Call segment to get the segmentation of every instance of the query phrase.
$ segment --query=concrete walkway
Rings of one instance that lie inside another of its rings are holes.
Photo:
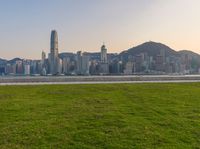
[[[175,75],[177,76],[169,75],[163,75],[159,76],[157,75],[153,75],[149,76],[145,75],[146,76],[57,76],[50,76],[46,77],[42,76],[33,76],[24,77],[26,76],[18,77],[0,77],[0,85],[39,85],[58,84],[110,84],[117,83],[115,84],[124,83],[179,83],[196,82],[200,82],[200,75],[186,75],[188,76],[182,75]]]

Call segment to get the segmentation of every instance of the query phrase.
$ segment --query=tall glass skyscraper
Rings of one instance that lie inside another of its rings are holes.
[[[51,33],[50,49],[50,61],[49,59],[50,65],[50,73],[53,75],[55,75],[59,73],[59,64],[58,49],[58,35],[56,30],[53,30]]]

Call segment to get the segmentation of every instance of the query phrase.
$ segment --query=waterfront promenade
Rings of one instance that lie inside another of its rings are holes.
[[[0,77],[0,85],[33,85],[52,84],[94,84],[113,83],[158,83],[177,82],[200,82],[200,75],[143,75],[137,76],[134,75],[130,76],[8,76]]]

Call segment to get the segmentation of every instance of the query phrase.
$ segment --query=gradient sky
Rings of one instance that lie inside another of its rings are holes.
[[[180,50],[185,49],[194,51],[200,54],[200,0],[1,0],[0,9],[0,57],[10,59],[15,57],[39,59],[42,51],[43,50],[48,53],[50,46],[50,31],[55,28],[58,32],[59,40],[59,52],[75,52],[79,50],[86,51],[99,51],[103,42],[105,42],[109,52],[119,52],[142,43],[150,40],[166,44],[176,50]]]

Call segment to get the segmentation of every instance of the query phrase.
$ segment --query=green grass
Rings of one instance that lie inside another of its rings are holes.
[[[178,84],[128,84],[74,85],[54,85],[32,86],[0,86],[0,149],[17,148],[74,148],[111,148],[115,149],[120,148],[160,148],[169,149],[200,148],[200,83],[182,83]]]

